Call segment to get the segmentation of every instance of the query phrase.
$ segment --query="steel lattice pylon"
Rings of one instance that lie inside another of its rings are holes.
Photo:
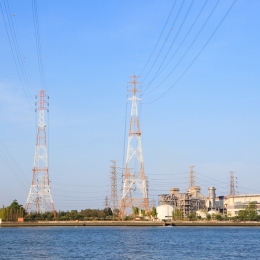
[[[230,196],[234,196],[236,194],[235,187],[235,178],[236,178],[233,171],[230,171]]]
[[[111,160],[112,164],[113,163],[111,167],[111,173],[110,171],[111,177],[110,175],[111,182],[111,186],[110,203],[110,207],[114,213],[115,210],[118,210],[118,203],[117,186],[117,171],[116,160]]]
[[[195,185],[195,179],[194,170],[193,170],[195,166],[190,166],[189,182],[189,188]]]
[[[44,115],[44,111],[48,111],[45,107],[46,102],[45,99],[46,95],[44,90],[41,90],[37,97],[38,99],[36,111],[39,110],[37,132],[36,145],[34,159],[34,165],[32,171],[33,175],[32,178],[32,182],[26,204],[25,208],[28,213],[32,212],[36,213],[40,213],[53,212],[55,216],[56,214],[53,201],[50,189],[49,175],[48,170],[48,158],[46,142],[46,127]]]
[[[150,210],[149,206],[148,197],[147,183],[144,171],[144,165],[142,152],[141,139],[141,133],[140,129],[138,116],[137,101],[142,100],[136,96],[137,92],[141,92],[139,91],[136,86],[139,82],[136,81],[136,77],[135,75],[131,77],[134,79],[130,82],[132,85],[132,89],[128,91],[132,92],[132,97],[128,99],[132,101],[131,115],[130,120],[130,126],[128,138],[128,142],[126,159],[126,163],[124,173],[122,195],[122,199],[120,205],[120,217],[122,218],[132,212],[134,206],[145,210],[146,214],[150,214]]]

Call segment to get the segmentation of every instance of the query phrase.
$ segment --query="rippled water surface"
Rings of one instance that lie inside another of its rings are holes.
[[[260,259],[260,228],[214,227],[33,227],[31,228],[0,228],[0,259],[140,259],[144,260],[149,259]]]

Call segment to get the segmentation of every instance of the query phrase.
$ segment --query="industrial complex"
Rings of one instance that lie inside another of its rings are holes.
[[[151,216],[151,208],[149,203],[148,190],[148,184],[144,169],[141,140],[141,133],[138,116],[138,109],[137,101],[141,100],[136,94],[141,91],[137,87],[137,77],[134,75],[131,82],[132,86],[131,92],[133,96],[128,100],[132,101],[132,105],[128,138],[128,144],[126,152],[126,162],[122,177],[122,194],[118,196],[117,170],[116,161],[112,160],[111,172],[110,173],[111,184],[110,199],[106,198],[106,207],[110,207],[114,213],[117,211],[117,216],[122,219],[130,215],[138,215],[147,217]],[[158,205],[156,208],[156,218],[160,220],[172,220],[175,214],[182,218],[187,218],[192,214],[201,218],[205,218],[209,215],[218,214],[233,217],[237,215],[240,210],[244,210],[251,201],[256,203],[258,216],[260,213],[260,194],[236,194],[235,189],[235,177],[233,172],[230,172],[230,191],[228,195],[222,194],[217,196],[217,187],[208,187],[208,195],[202,194],[201,187],[195,184],[195,177],[194,166],[190,166],[188,190],[182,193],[178,187],[170,188],[169,193],[165,194],[158,194]],[[28,213],[33,212],[40,213],[53,212],[55,217],[55,210],[50,187],[49,180],[46,141],[46,126],[44,118],[44,112],[49,110],[45,107],[46,99],[45,91],[41,90],[38,96],[37,109],[39,111],[37,139],[34,159],[33,178],[25,208]]]
[[[232,171],[230,173],[230,191],[228,195],[224,194],[216,196],[216,187],[208,187],[208,195],[202,194],[200,186],[195,186],[195,177],[194,166],[190,166],[189,179],[189,187],[186,192],[181,193],[179,187],[171,188],[168,194],[159,194],[158,205],[156,209],[157,215],[157,219],[162,220],[172,219],[175,211],[181,214],[180,218],[187,218],[190,214],[195,213],[202,218],[206,218],[207,215],[220,214],[232,217],[236,216],[240,210],[244,210],[248,206],[249,202],[256,202],[258,215],[260,215],[260,195],[254,194],[237,195],[235,189],[235,177]],[[111,191],[110,204],[114,211],[119,204],[119,216],[123,218],[128,215],[132,215],[135,208],[141,209],[149,216],[151,212],[149,207],[147,177],[145,176],[141,142],[141,133],[138,116],[138,108],[137,101],[141,100],[136,94],[141,91],[137,87],[137,77],[134,75],[131,82],[132,86],[131,93],[132,91],[132,97],[128,99],[132,101],[132,106],[130,118],[130,124],[128,138],[128,143],[126,155],[126,163],[123,175],[122,194],[121,200],[118,204],[117,190],[115,172],[116,171],[115,160],[111,168]],[[146,215],[140,212],[139,215]]]
[[[186,193],[180,193],[179,188],[171,188],[169,194],[163,194],[159,195],[157,210],[158,216],[157,214],[158,219],[163,220],[169,220],[173,219],[174,212],[178,210],[181,214],[181,217],[186,218],[192,213],[196,213],[196,216],[200,216],[202,218],[206,218],[207,214],[214,215],[220,214],[221,215],[225,215],[229,217],[233,217],[237,216],[240,210],[244,210],[248,206],[250,202],[256,203],[258,216],[260,213],[260,194],[239,194],[231,193],[227,195],[216,196],[216,187],[209,187],[207,196],[202,195],[201,190],[199,186],[190,186]],[[231,183],[231,187],[234,187],[233,183]],[[231,176],[231,182],[233,179]]]

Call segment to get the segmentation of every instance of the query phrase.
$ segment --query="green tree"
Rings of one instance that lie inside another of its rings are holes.
[[[238,213],[238,214],[237,218],[242,221],[254,221],[258,220],[257,207],[256,202],[251,202],[246,206],[245,210],[240,210]]]
[[[157,216],[157,212],[155,207],[152,207],[152,212],[151,213],[152,217],[156,218]]]
[[[208,221],[211,220],[211,216],[212,215],[208,214],[207,213],[206,218]]]
[[[13,202],[9,205],[11,206],[5,207],[3,206],[2,210],[1,208],[0,211],[0,218],[4,221],[18,221],[16,220],[20,217],[24,217],[25,213],[23,206],[18,203],[17,200],[13,200]]]
[[[176,208],[175,208],[172,213],[172,216],[173,220],[182,220],[183,219],[183,215],[181,210]]]
[[[5,209],[4,205],[0,211],[0,218],[3,220],[7,219],[6,218],[6,207]]]
[[[7,207],[10,208],[14,210],[15,211],[17,211],[21,209],[22,208],[24,207],[18,203],[16,199],[14,200],[13,201],[10,206]]]
[[[133,214],[136,216],[140,215],[139,214],[139,208],[134,206],[133,207]]]
[[[215,217],[216,220],[221,221],[222,220],[222,216],[220,214],[216,214]]]
[[[113,216],[113,213],[110,207],[106,207],[104,210],[105,215],[108,216]]]
[[[188,219],[191,221],[193,221],[197,220],[196,212],[193,212],[188,215]]]

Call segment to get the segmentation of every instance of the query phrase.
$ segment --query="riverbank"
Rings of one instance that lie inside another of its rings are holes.
[[[31,222],[1,222],[0,227],[40,227],[47,226],[45,227],[54,226],[127,226],[138,227],[150,226],[148,227],[155,226],[194,226],[206,227],[219,226],[230,226],[253,227],[260,227],[260,222],[230,222],[218,221],[220,222],[212,221],[189,221],[173,222],[151,221],[43,221]]]
[[[165,224],[164,222],[158,221],[106,221],[37,221],[31,222],[27,221],[29,222],[2,222],[0,226],[3,227],[19,227],[50,226],[164,226]]]

